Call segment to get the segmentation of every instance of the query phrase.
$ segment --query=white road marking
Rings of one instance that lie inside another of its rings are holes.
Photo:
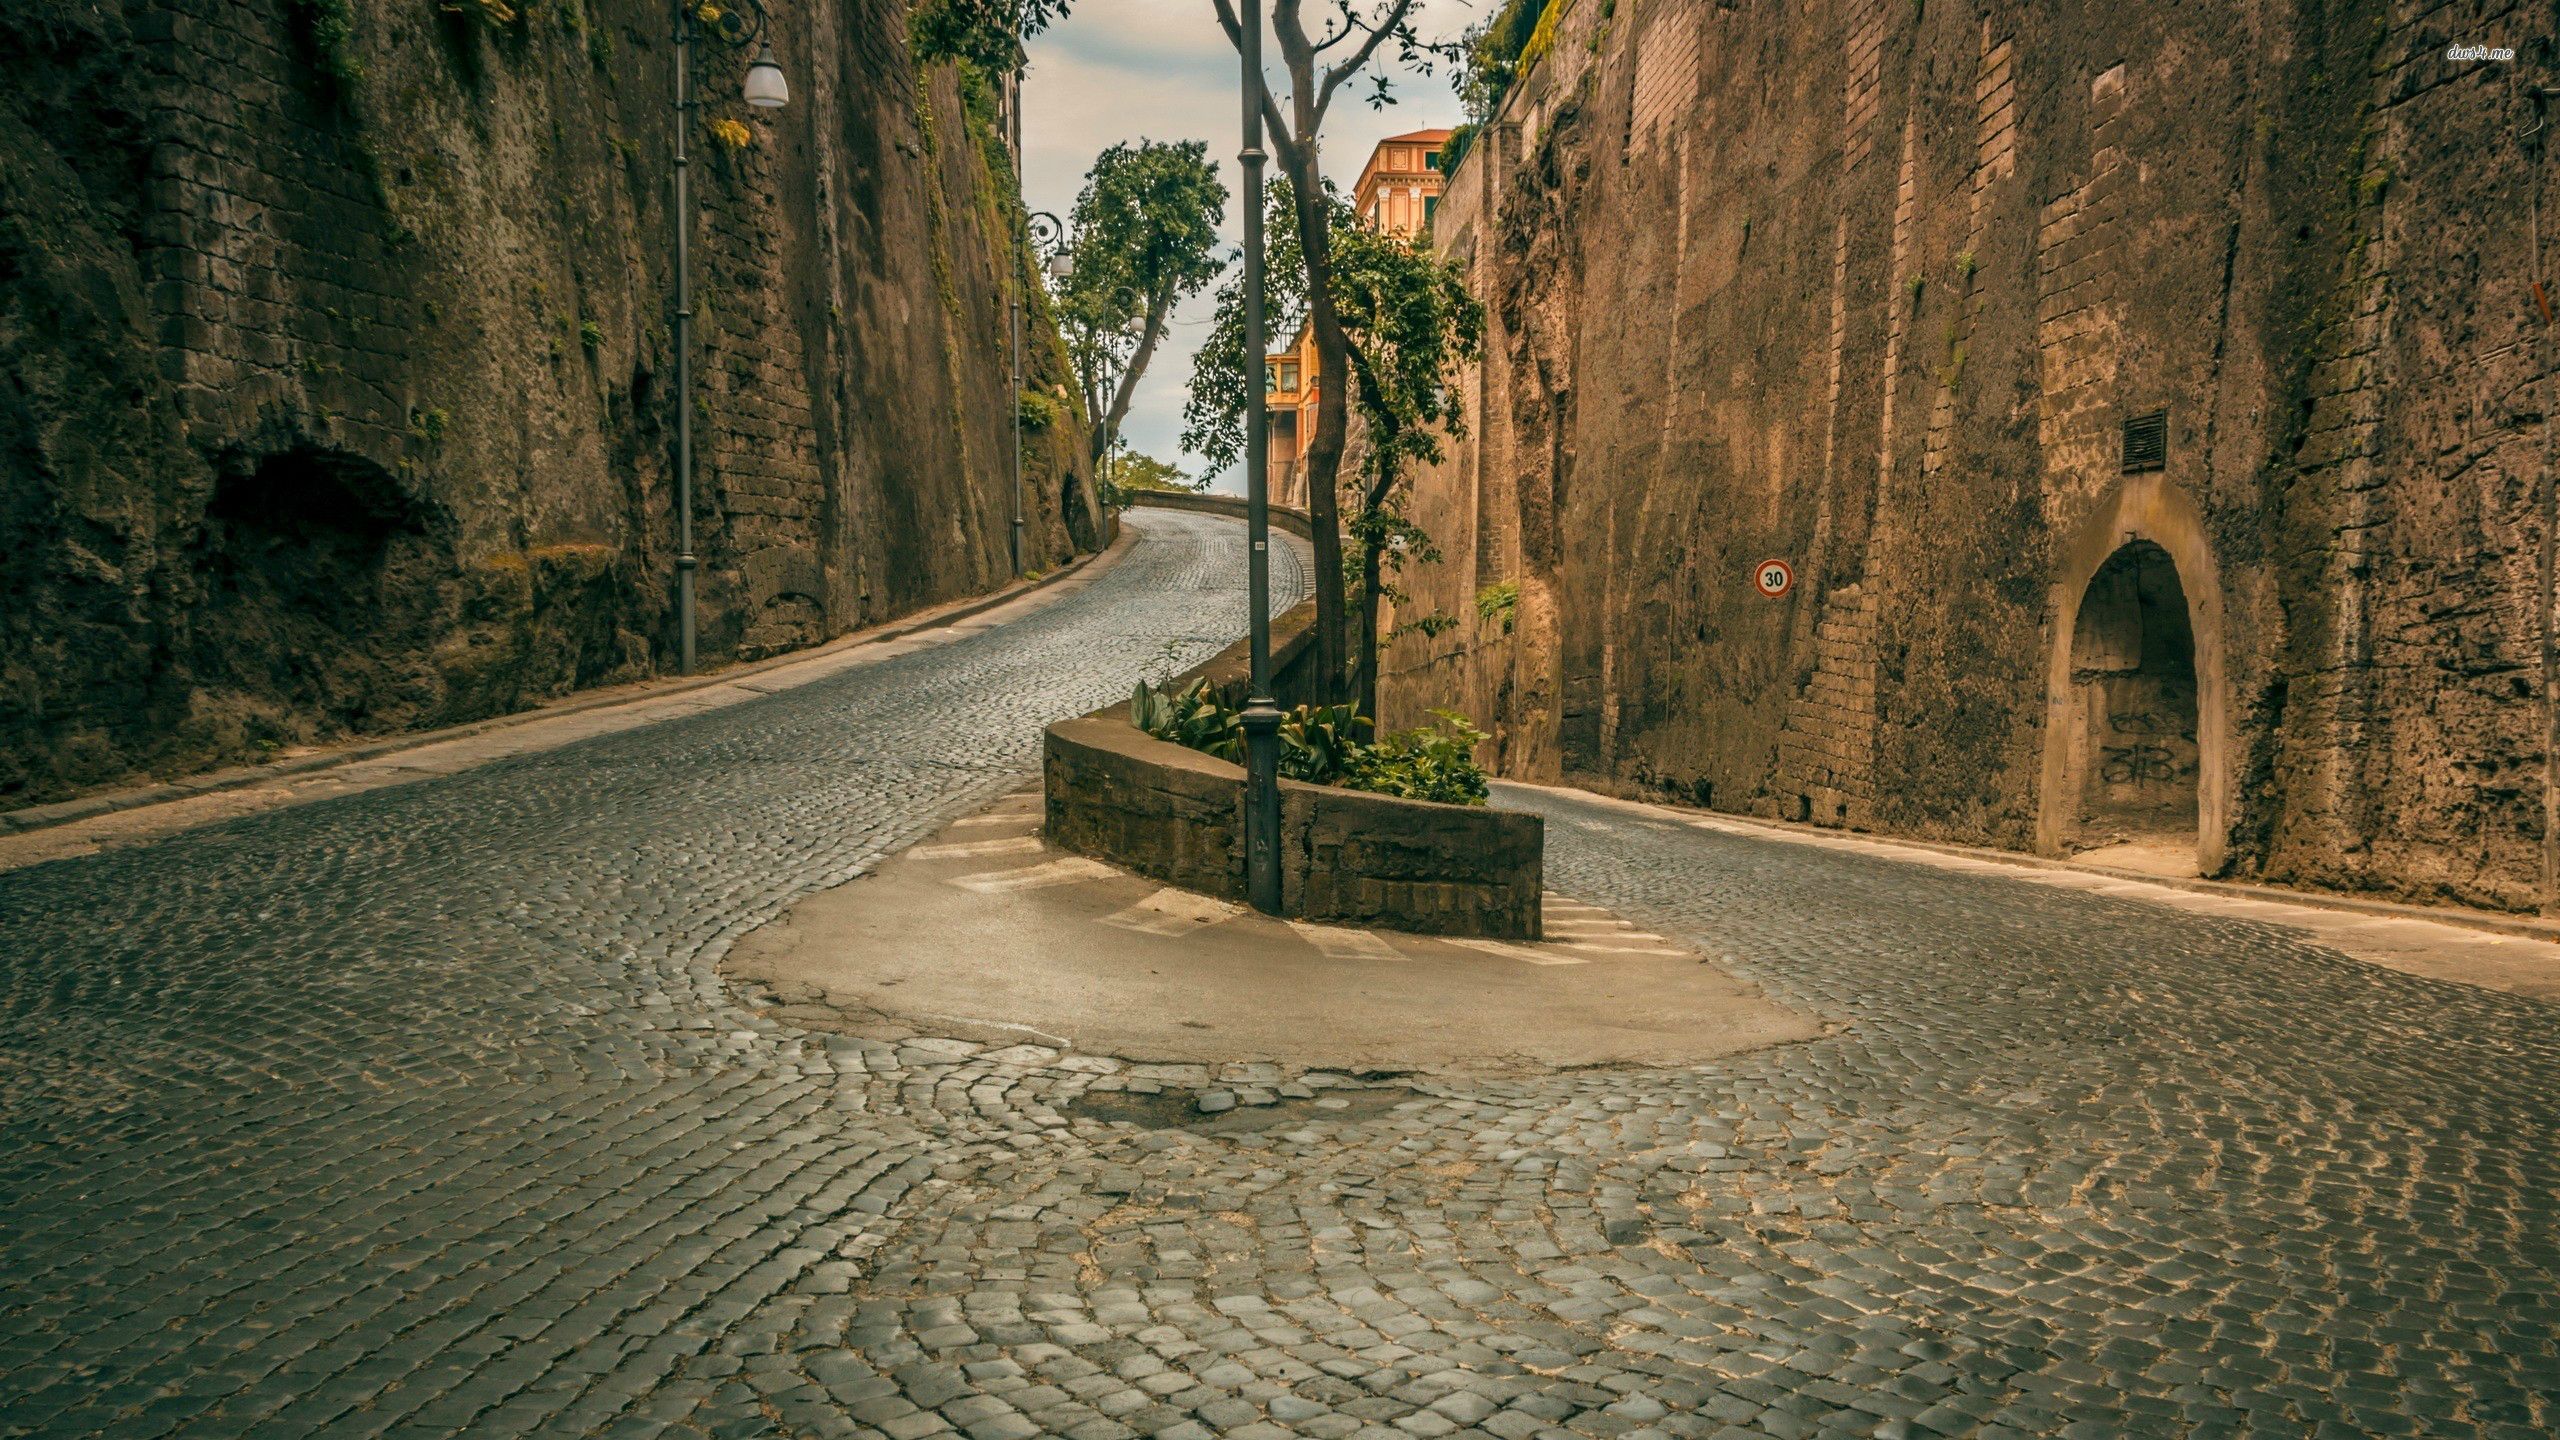
[[[1043,847],[1037,836],[1025,835],[992,840],[950,843],[918,847],[908,852],[914,858],[928,860],[953,859],[1036,852]]]
[[[1069,857],[1042,865],[952,878],[950,883],[981,893],[1003,893],[1108,877],[1117,873],[1108,866],[1082,857]]]
[[[1402,962],[1410,959],[1375,932],[1289,920],[1289,927],[1329,960],[1377,960]]]
[[[1527,946],[1492,940],[1457,938],[1448,938],[1446,943],[1532,964],[1546,966],[1577,965],[1589,963],[1581,959],[1545,953]]]
[[[1073,1049],[1072,1039],[1019,1024],[961,1016],[938,1014],[925,1014],[919,1018],[942,1020],[964,1025],[1015,1032],[1030,1036],[1041,1042],[1060,1049]]]
[[[1242,906],[1169,887],[1160,889],[1132,905],[1103,918],[1101,923],[1137,932],[1174,937],[1227,920],[1242,912]]]
[[[1037,818],[1038,812],[1026,810],[1013,812],[985,814],[967,817],[953,822],[953,828],[1020,824]]]

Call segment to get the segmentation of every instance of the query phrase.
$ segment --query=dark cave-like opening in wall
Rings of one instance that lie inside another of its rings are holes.
[[[197,679],[260,718],[252,730],[297,729],[303,734],[251,738],[307,738],[410,726],[432,713],[440,694],[429,659],[441,636],[436,621],[453,580],[451,532],[436,510],[411,496],[388,470],[360,454],[299,442],[276,449],[230,451],[220,455],[194,564],[201,597],[189,625]]]

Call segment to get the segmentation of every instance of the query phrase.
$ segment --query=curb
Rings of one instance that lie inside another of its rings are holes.
[[[2463,907],[2419,905],[2326,892],[2190,877],[2172,877],[2019,852],[1815,826],[1720,811],[1690,809],[1579,788],[1494,777],[1499,783],[1654,812],[1688,823],[1709,820],[1759,829],[1782,841],[1878,850],[1904,848],[1987,862],[2024,870],[2066,871],[2211,895],[2370,916],[2379,919],[2416,920],[2560,944],[2560,921]]]
[[[817,646],[694,675],[637,681],[459,725],[357,742],[289,759],[227,768],[0,813],[0,835],[28,833],[104,816],[320,771],[530,723],[675,696],[836,656],[843,651],[892,641],[986,612],[1081,574],[1098,574],[1117,562],[1134,543],[1134,533],[1124,527],[1104,549],[1080,556],[1037,580],[1016,580],[999,589],[907,615],[879,626],[840,635]]]

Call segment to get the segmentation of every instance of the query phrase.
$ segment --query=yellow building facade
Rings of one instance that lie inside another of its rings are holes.
[[[1392,137],[1378,143],[1359,175],[1353,194],[1354,211],[1372,228],[1401,237],[1426,233],[1444,184],[1439,151],[1452,132],[1446,129],[1424,129]],[[1266,395],[1269,486],[1274,503],[1304,508],[1307,502],[1304,453],[1314,427],[1319,391],[1318,359],[1310,325],[1302,320],[1288,349],[1266,355]]]

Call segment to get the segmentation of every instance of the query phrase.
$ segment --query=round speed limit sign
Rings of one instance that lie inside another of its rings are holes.
[[[1754,582],[1759,592],[1769,598],[1783,597],[1791,588],[1794,578],[1792,567],[1784,560],[1770,559],[1760,563],[1755,569]]]

